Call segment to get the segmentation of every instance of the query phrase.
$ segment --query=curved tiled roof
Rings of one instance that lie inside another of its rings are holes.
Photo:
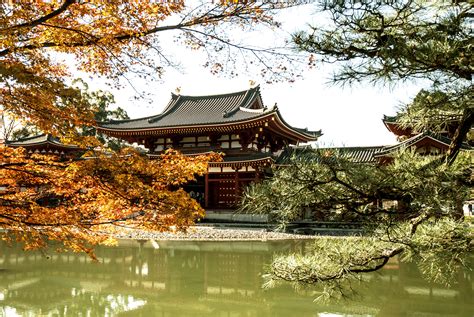
[[[295,142],[299,140],[307,141],[314,141],[321,135],[321,131],[311,131],[292,127],[284,121],[277,107],[268,110],[263,104],[259,86],[250,89],[227,94],[202,96],[187,96],[172,94],[169,102],[161,114],[138,119],[103,122],[98,124],[98,129],[113,136],[148,135],[166,135],[171,129],[173,134],[183,130],[187,134],[192,129],[211,131],[217,128],[242,129],[248,128],[248,124],[254,123],[260,120],[271,120],[275,122],[273,129],[287,135],[291,135]]]
[[[340,147],[318,148],[314,149],[309,147],[289,148],[282,152],[278,158],[276,163],[283,164],[287,164],[292,156],[296,156],[300,158],[311,160],[319,160],[321,156],[325,156],[326,151],[331,155],[337,153],[340,157],[345,158],[355,163],[373,163],[377,162],[375,155],[383,151],[385,147],[383,146],[361,146],[359,147]]]
[[[60,142],[59,139],[49,134],[42,134],[17,140],[13,141],[5,141],[6,145],[13,147],[18,147],[33,146],[50,144],[58,147],[75,149],[79,149],[79,147],[75,145],[68,145]]]
[[[444,144],[446,147],[450,147],[451,139],[442,135],[436,134],[430,131],[425,131],[414,136],[398,144],[391,146],[386,146],[383,150],[376,154],[376,156],[380,156],[387,155],[396,151],[400,149],[407,148],[415,145],[422,140],[426,138],[429,138],[433,140],[438,143]],[[461,149],[466,150],[473,150],[473,147],[465,143],[461,144]]]
[[[383,152],[384,146],[372,146],[364,147],[352,147],[338,148],[342,156],[356,163],[374,163],[378,161],[374,158],[378,153]]]
[[[248,90],[228,94],[204,96],[188,96],[172,94],[171,100],[161,114],[143,118],[99,123],[100,129],[123,130],[136,130],[158,128],[166,128],[184,126],[191,126],[228,123],[237,122],[250,119],[257,118],[265,114],[272,113],[262,106],[259,86]]]
[[[451,140],[444,136],[435,134],[429,131],[426,131],[410,138],[398,144],[387,146],[334,147],[322,148],[301,147],[289,148],[285,149],[279,156],[277,160],[277,164],[288,164],[292,157],[312,161],[317,161],[321,159],[321,157],[330,157],[334,154],[336,154],[340,157],[347,159],[355,163],[374,163],[379,162],[379,159],[387,156],[401,149],[409,148],[416,145],[424,139],[429,138],[435,142],[443,144],[446,148],[450,146]],[[474,148],[468,144],[463,143],[461,147],[462,150],[473,151]]]
[[[213,129],[224,126],[244,124],[262,119],[277,119],[280,130],[293,135],[294,140],[314,141],[321,135],[321,131],[311,131],[295,128],[286,123],[276,107],[269,109],[263,106],[259,85],[248,90],[220,95],[194,96],[188,96],[172,94],[171,99],[161,114],[138,119],[103,122],[98,124],[98,129],[115,136],[123,134],[127,135],[154,132],[166,133],[166,130],[185,129]]]

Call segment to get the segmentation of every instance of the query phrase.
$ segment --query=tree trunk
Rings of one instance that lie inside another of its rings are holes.
[[[446,154],[446,158],[449,165],[451,165],[455,160],[458,154],[462,144],[471,128],[474,122],[474,108],[471,107],[464,110],[463,115],[459,124],[456,130],[448,150]]]

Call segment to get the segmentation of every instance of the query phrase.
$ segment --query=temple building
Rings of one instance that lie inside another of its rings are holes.
[[[391,150],[395,150],[403,146],[408,147],[415,146],[418,153],[428,155],[436,155],[446,152],[459,124],[460,117],[453,117],[449,120],[447,120],[442,131],[435,133],[428,131],[418,131],[413,128],[400,125],[397,121],[397,116],[384,116],[382,121],[388,130],[395,135],[400,142],[399,144],[391,148]],[[468,135],[467,140],[462,144],[461,148],[465,150],[470,150],[474,144],[474,140],[472,138],[472,126],[471,131]]]
[[[418,131],[414,128],[409,126],[405,126],[401,125],[398,121],[399,117],[398,115],[394,116],[389,116],[385,115],[382,120],[386,128],[397,137],[400,142],[417,135],[425,131]],[[437,134],[445,138],[451,139],[454,137],[455,133],[460,121],[461,117],[452,115],[449,119],[443,118],[445,123],[441,131]],[[466,142],[472,145],[472,140],[467,140]]]
[[[322,132],[296,128],[286,123],[277,107],[267,108],[263,103],[259,86],[247,90],[227,94],[203,96],[185,96],[174,93],[162,113],[144,118],[99,123],[98,130],[102,133],[144,146],[151,157],[157,156],[168,148],[174,148],[186,155],[200,155],[211,151],[224,153],[223,162],[210,162],[208,173],[194,184],[190,184],[187,190],[207,209],[232,209],[239,200],[242,189],[251,182],[259,180],[263,175],[265,168],[273,164],[278,154],[286,147],[317,140]]]
[[[68,145],[61,142],[59,138],[55,137],[50,134],[43,134],[12,141],[5,141],[5,145],[13,148],[17,148],[21,147],[25,148],[28,154],[49,154],[56,155],[62,158],[67,159],[71,158],[80,157],[85,151],[85,150],[75,145]]]
[[[332,147],[315,149],[300,147],[301,148],[288,149],[279,156],[276,164],[285,164],[289,157],[293,155],[314,157],[313,153],[320,151],[327,151],[329,156],[332,152],[336,152],[341,156],[350,160],[356,163],[373,164],[387,164],[391,162],[393,154],[403,149],[412,149],[421,155],[440,155],[444,153],[448,150],[456,129],[457,122],[453,120],[449,121],[444,131],[437,133],[430,131],[425,131],[419,132],[409,127],[402,127],[397,121],[397,116],[385,116],[382,120],[387,129],[397,137],[399,143],[392,145],[370,146],[338,147]],[[461,151],[473,151],[473,140],[468,138],[461,146]]]

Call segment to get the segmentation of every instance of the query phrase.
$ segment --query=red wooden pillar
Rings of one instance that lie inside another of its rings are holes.
[[[204,194],[205,198],[205,206],[203,207],[208,208],[209,206],[209,175],[207,172],[205,175],[205,190]]]
[[[235,201],[235,205],[237,205],[239,201],[240,196],[239,195],[239,172],[237,172],[241,169],[237,167],[235,169],[234,167],[235,175],[234,181],[235,183],[235,191],[234,195]]]

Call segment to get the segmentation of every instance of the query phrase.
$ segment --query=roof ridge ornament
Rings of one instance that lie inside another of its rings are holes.
[[[173,111],[173,110],[176,106],[181,98],[181,95],[175,95],[178,97],[173,101],[175,102],[171,101],[171,102],[165,109],[162,113],[152,117],[148,119],[149,124],[150,123],[154,123],[158,121]]]

